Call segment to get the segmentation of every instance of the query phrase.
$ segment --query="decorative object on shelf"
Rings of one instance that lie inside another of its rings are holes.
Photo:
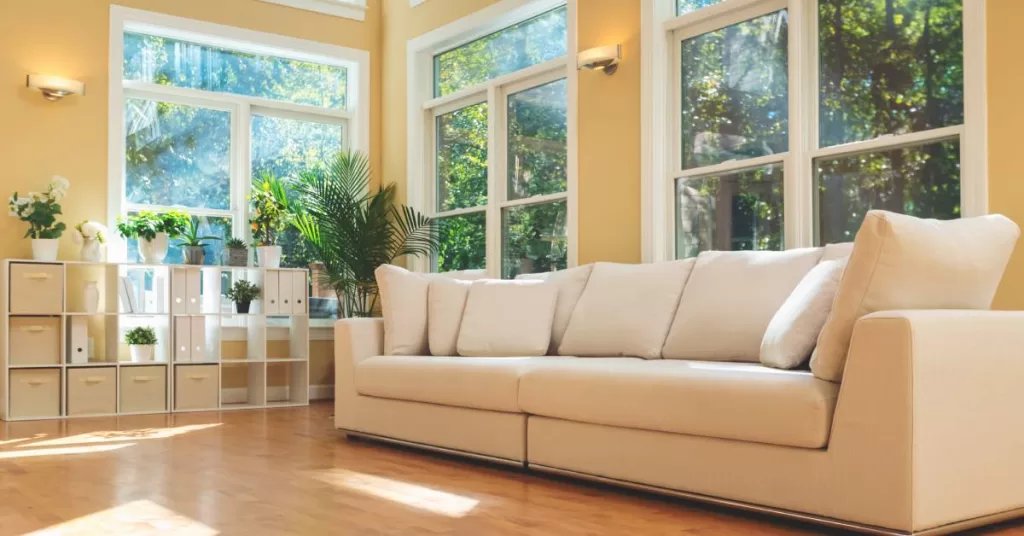
[[[123,312],[130,314],[143,312],[139,305],[135,290],[135,285],[131,278],[126,276],[119,277],[119,294],[121,299]]]
[[[336,292],[343,317],[371,317],[377,308],[378,288],[374,272],[379,265],[391,263],[400,256],[432,256],[440,250],[440,241],[434,221],[412,208],[395,202],[396,185],[391,183],[374,191],[370,189],[370,169],[368,157],[362,152],[343,151],[325,166],[318,166],[300,174],[294,188],[298,195],[297,201],[285,204],[293,214],[292,224],[312,246],[318,261],[324,263],[324,277],[314,285],[328,284]]]
[[[136,327],[127,331],[125,335],[125,341],[129,346],[130,355],[132,363],[152,362],[154,359],[154,352],[157,339],[154,328],[150,327]]]
[[[232,237],[225,242],[225,246],[226,261],[228,266],[244,267],[248,265],[248,245],[241,239]]]
[[[137,239],[141,258],[144,263],[159,264],[163,262],[166,256],[170,239],[177,238],[185,232],[189,224],[190,216],[180,210],[172,210],[165,213],[159,214],[149,211],[141,211],[137,214],[118,219],[118,230],[121,236],[127,239]]]
[[[200,221],[198,217],[190,217],[184,231],[181,235],[184,252],[184,263],[191,265],[203,265],[205,262],[205,248],[208,241],[216,240],[220,240],[220,237],[210,236],[200,236]]]
[[[248,314],[250,310],[251,302],[259,297],[260,293],[260,287],[246,280],[238,280],[233,285],[226,293],[227,297],[235,303],[237,314]]]
[[[250,195],[251,211],[250,222],[254,244],[257,246],[257,256],[260,266],[266,268],[280,268],[281,254],[281,247],[276,245],[279,232],[285,229],[290,222],[293,211],[289,207],[289,203],[285,186],[281,180],[269,173],[264,173],[257,178],[254,178]]]
[[[104,225],[94,221],[82,221],[76,225],[72,231],[72,237],[76,244],[81,245],[80,260],[95,263],[103,262],[105,243],[106,243],[108,230]]]
[[[83,298],[83,304],[84,312],[89,313],[96,313],[98,310],[100,296],[98,286],[98,282],[93,280],[84,281]]]
[[[62,215],[62,208],[59,203],[65,196],[69,187],[69,180],[54,175],[45,192],[30,192],[21,198],[16,191],[9,199],[9,214],[29,224],[29,229],[23,237],[31,239],[31,244],[34,260],[47,261],[56,261],[58,252],[58,240],[66,228],[66,224],[57,221],[57,216]]]

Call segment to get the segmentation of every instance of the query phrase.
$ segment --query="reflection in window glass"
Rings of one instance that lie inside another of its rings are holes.
[[[230,144],[231,115],[227,112],[141,99],[125,99],[126,157],[126,200],[131,203],[221,209],[230,209]]]
[[[438,116],[436,121],[437,153],[437,210],[442,211],[486,205],[487,201],[488,178],[487,174],[488,158],[488,112],[486,103],[480,103]]]
[[[881,135],[916,132],[963,123],[963,0],[820,0],[818,14],[820,57],[820,141],[822,147],[876,138]]]
[[[852,241],[868,210],[881,209],[925,218],[952,219],[960,217],[960,145],[958,141],[945,141],[926,145],[815,161],[818,192],[818,243],[822,244]]]
[[[437,260],[437,272],[485,268],[486,252],[486,213],[482,211],[463,215],[440,218],[436,220],[438,228],[441,247]]]
[[[518,206],[504,209],[502,214],[503,236],[502,256],[503,260],[503,278],[512,278],[520,274],[546,272],[567,268],[567,206],[565,201],[550,203]]]
[[[779,164],[726,175],[676,180],[676,258],[693,257],[704,250],[783,250],[783,166]]]
[[[481,38],[434,57],[435,96],[444,96],[485,81],[566,55],[566,7],[563,6]]]
[[[563,79],[510,95],[508,99],[508,198],[513,200],[565,191],[567,154],[566,81]]]
[[[681,46],[682,169],[687,169],[716,164],[730,160],[756,157],[788,151],[788,13],[783,10],[685,40]]]
[[[128,80],[263,98],[326,108],[342,109],[346,107],[347,70],[342,67],[318,64],[276,57],[255,55],[163,37],[133,33],[124,33],[124,79]]]
[[[677,0],[676,11],[677,15],[681,15],[695,11],[721,2],[723,0]]]

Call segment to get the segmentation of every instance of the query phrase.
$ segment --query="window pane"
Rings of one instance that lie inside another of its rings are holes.
[[[563,6],[489,35],[434,57],[435,96],[444,96],[481,82],[566,55],[566,8]]]
[[[519,206],[503,210],[502,218],[503,232],[503,278],[513,278],[518,274],[545,272],[567,268],[567,206],[565,200],[551,203]]]
[[[677,15],[681,15],[701,9],[721,2],[723,0],[677,0],[677,6],[676,11]]]
[[[129,80],[264,98],[327,108],[344,109],[346,105],[347,70],[342,67],[318,64],[276,57],[255,55],[163,37],[133,33],[124,33],[124,79]]]
[[[224,253],[224,240],[232,236],[232,217],[212,217],[199,217],[200,227],[199,225],[200,236],[210,236],[219,238],[221,240],[209,240],[204,248],[205,254],[204,265],[221,265]],[[170,264],[184,264],[184,252],[179,238],[170,241],[165,263]],[[138,252],[138,243],[136,239],[130,239],[127,244],[128,250],[127,259],[131,262],[141,262],[141,257]],[[129,212],[129,215],[134,215],[138,212]]]
[[[960,217],[960,145],[958,141],[947,141],[926,145],[815,161],[815,167],[818,186],[819,244],[852,241],[868,210],[881,209],[926,218],[951,219]]]
[[[779,164],[726,175],[676,180],[676,258],[692,257],[705,250],[779,250],[783,248],[783,166]]]
[[[437,220],[440,237],[441,247],[437,262],[439,272],[444,272],[456,270],[479,269],[485,268],[486,250],[486,213],[482,211],[477,213],[441,218]]]
[[[438,116],[436,121],[438,190],[437,195],[437,210],[442,211],[486,205],[487,201],[488,178],[487,173],[488,161],[488,112],[486,103],[480,103]]]
[[[230,160],[231,114],[227,112],[140,99],[125,99],[126,155],[126,199],[130,203],[166,205],[180,205],[193,208],[230,209]]]
[[[687,169],[720,163],[728,160],[749,158],[788,151],[788,13],[783,10],[683,41],[681,53],[682,113],[682,168]]]
[[[567,129],[566,106],[566,81],[563,79],[513,94],[508,97],[508,199],[517,199],[566,191],[566,149]]]
[[[822,147],[875,138],[881,135],[914,132],[963,123],[963,45],[962,0],[820,0],[819,14],[820,72],[820,140]]]

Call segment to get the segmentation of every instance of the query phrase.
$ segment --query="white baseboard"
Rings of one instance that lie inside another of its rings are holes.
[[[234,404],[247,402],[247,388],[232,388],[230,389],[223,389],[221,393],[221,402],[225,404]],[[334,398],[334,385],[330,384],[324,385],[311,385],[309,388],[309,400],[325,400]],[[267,388],[267,397],[270,399],[282,399],[287,397],[288,393],[288,387],[284,386],[275,386]]]

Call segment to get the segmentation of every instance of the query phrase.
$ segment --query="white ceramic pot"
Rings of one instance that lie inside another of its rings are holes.
[[[163,262],[167,255],[169,240],[168,234],[164,232],[156,233],[154,240],[139,240],[139,251],[143,262],[149,264],[159,264]]]
[[[260,267],[267,268],[280,268],[281,254],[282,251],[280,246],[259,246],[257,249],[257,255]]]
[[[59,243],[58,239],[32,239],[31,244],[33,256],[33,260],[46,261],[57,261]]]
[[[104,246],[97,239],[85,239],[83,242],[80,254],[80,260],[87,262],[99,263],[103,261],[103,256]]]
[[[84,312],[89,313],[95,313],[98,311],[99,299],[99,293],[97,281],[85,281],[85,284],[83,292],[83,298]]]
[[[155,345],[129,345],[130,356],[133,363],[153,362]]]

